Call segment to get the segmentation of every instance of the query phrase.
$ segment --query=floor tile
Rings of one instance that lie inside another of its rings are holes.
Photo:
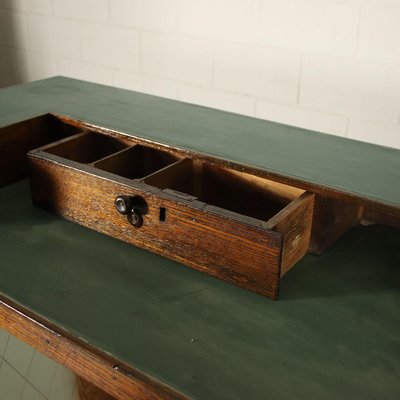
[[[30,367],[34,353],[34,349],[21,341],[10,335],[7,347],[3,358],[23,376],[27,377]]]
[[[4,354],[6,350],[7,345],[9,338],[9,333],[2,329],[0,329],[0,356],[1,358]]]
[[[76,378],[74,374],[67,369],[60,365],[57,368],[54,380],[51,389],[50,393],[49,400],[72,400],[76,382]]]
[[[46,400],[46,398],[38,391],[31,385],[27,382],[23,391],[22,396],[20,400]]]
[[[54,361],[37,351],[35,351],[33,357],[32,362],[27,378],[28,382],[33,386],[46,397],[48,397],[56,372],[58,364]]]
[[[0,369],[0,400],[20,400],[26,382],[22,376],[6,362],[4,361]]]

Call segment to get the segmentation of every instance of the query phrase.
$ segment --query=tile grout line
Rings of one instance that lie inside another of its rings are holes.
[[[350,122],[350,117],[348,117],[346,123],[345,137],[348,138],[349,138],[349,130],[350,124],[351,120]]]
[[[7,331],[3,330],[6,332],[7,332],[8,335],[6,343],[4,352],[3,357],[4,360],[5,358],[5,353],[8,347],[11,335],[11,333],[10,335]]]
[[[5,363],[19,375],[25,381],[25,385],[27,383],[31,386],[44,397],[47,399],[47,397],[34,385],[30,382],[29,382],[28,378],[23,375],[11,364],[4,358],[3,361]],[[28,370],[27,375],[29,375],[29,372],[31,368],[34,355],[36,351],[36,349],[32,356],[31,362]]]
[[[303,75],[303,69],[304,55],[302,54],[300,55],[299,70],[298,80],[297,89],[296,104],[299,105],[300,105],[301,95],[301,90]]]
[[[27,380],[25,380],[25,382],[23,390],[21,394],[21,396],[19,400],[21,400],[24,393],[25,389],[27,385],[31,386],[35,391],[39,393],[39,395],[41,395],[44,399],[48,400],[46,396],[45,396]]]
[[[48,400],[49,398],[50,397],[46,396],[30,382],[27,380],[25,381],[24,390],[27,385],[29,385],[31,387],[37,392],[45,399]],[[22,398],[22,395],[21,396]]]
[[[65,368],[60,365],[61,364],[56,363],[56,367],[52,375],[51,382],[49,390],[49,395],[44,397],[48,398],[50,396],[52,389],[54,385],[57,372],[60,368]],[[52,361],[54,361],[53,359]]]
[[[5,363],[10,368],[18,375],[22,378],[24,383],[22,389],[21,395],[18,400],[20,400],[22,397],[27,381],[26,377],[25,377],[17,370],[5,359],[3,359],[3,361],[1,365],[2,367]]]
[[[355,40],[355,44],[352,56],[353,60],[357,60],[357,55],[360,45],[361,22],[363,9],[364,4],[362,2],[358,5],[357,14],[356,31]]]
[[[52,392],[53,387],[55,383],[55,378],[57,374],[57,372],[61,366],[60,364],[57,364],[56,368],[55,368],[53,376],[51,382],[49,390],[49,397]]]

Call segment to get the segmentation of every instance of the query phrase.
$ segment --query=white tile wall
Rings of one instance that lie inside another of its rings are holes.
[[[359,31],[359,41],[357,51],[357,56],[362,59],[373,61],[378,59],[384,62],[389,62],[400,65],[400,2],[392,4],[388,3],[378,3],[366,3],[362,5],[361,12],[361,17]]]
[[[111,67],[136,71],[140,66],[140,33],[129,29],[112,26],[105,26],[102,24],[93,24],[89,23],[81,26],[81,44],[82,60],[95,63],[101,66]]]
[[[400,0],[125,0],[0,0],[0,86],[37,79],[59,74],[195,103],[338,135],[400,148]]]
[[[321,54],[351,55],[354,51],[356,43],[359,7],[356,3],[347,1],[297,0],[263,0],[261,16],[261,38],[264,43],[276,47],[291,48],[309,52],[315,52]]]
[[[124,25],[133,28],[139,29],[170,32],[175,31],[177,26],[178,6],[178,0],[110,0],[110,14],[111,22],[120,25]]]
[[[92,21],[107,21],[109,16],[109,4],[108,0],[67,0],[69,1],[61,0],[54,0],[54,12],[56,16],[65,17],[73,19],[82,19]]]
[[[251,96],[247,96],[239,94],[226,92],[188,84],[181,84],[179,88],[179,100],[191,103],[214,108],[246,115],[254,115],[255,103],[255,99]]]
[[[210,85],[212,78],[212,63],[213,49],[212,44],[209,40],[195,38],[173,34],[151,33],[144,33],[142,40],[142,64],[143,72],[185,82],[185,81],[201,84]]]
[[[144,75],[144,91],[149,94],[156,95],[168,98],[177,99],[178,97],[178,83],[175,81],[157,77]]]
[[[130,90],[144,92],[144,75],[141,73],[135,73],[123,71],[115,71],[114,78],[114,84],[116,87],[125,88]]]
[[[356,119],[351,119],[348,129],[348,137],[354,139],[363,141],[367,141],[373,143],[386,146],[394,147],[398,147],[398,143],[400,135],[400,125],[396,124],[390,125],[378,124]]]
[[[30,15],[28,19],[28,23],[29,45],[31,50],[53,55],[69,57],[74,58],[78,58],[80,54],[79,27],[77,22],[69,20],[63,19],[58,20],[51,17],[46,17],[34,15]]]
[[[85,62],[77,60],[64,58],[58,58],[58,74],[78,79],[86,80],[94,82],[103,84],[112,85],[113,83],[114,74],[112,68],[88,62]]]
[[[317,131],[324,132],[340,136],[346,136],[347,124],[348,123],[347,119],[343,116],[306,108],[296,105],[292,105],[280,104],[273,101],[261,100],[257,105],[256,116],[263,119],[276,121],[285,124],[292,125]]]
[[[218,88],[245,94],[293,103],[296,101],[297,97],[299,74],[300,58],[298,54],[285,50],[270,48],[258,45],[250,45],[227,43],[217,43],[215,51],[215,64],[214,85]]]
[[[20,82],[21,78],[21,74],[16,73],[16,68],[12,67],[20,60],[15,60],[16,50],[12,48],[0,47],[0,87],[9,85],[14,84]]]
[[[36,13],[45,15],[53,13],[53,0],[2,0],[5,9],[6,8],[22,11],[29,13]]]
[[[0,45],[9,47],[14,48],[19,48],[28,49],[28,30],[27,17],[24,13],[14,12],[7,10],[0,10]]]
[[[23,52],[21,51],[17,51],[15,56],[19,61],[20,68],[19,72],[25,76],[28,81],[40,79],[44,76],[55,76],[58,72],[57,63],[56,58],[50,55],[41,53],[27,51]]]
[[[15,338],[0,328],[0,400],[79,400],[78,391],[74,374],[60,365],[38,352],[26,344]]]
[[[366,64],[362,62],[344,59],[331,59],[320,56],[307,56],[304,62],[303,73],[300,90],[300,104],[323,111],[332,112],[357,118],[385,123],[399,123],[400,90],[400,67],[386,66],[374,64]]]
[[[176,99],[178,98],[178,83],[174,80],[162,78],[155,76],[138,73],[134,73],[123,71],[115,71],[114,78],[114,86],[140,92],[144,92],[148,94],[153,94],[167,98]]]
[[[184,34],[196,35],[210,38],[234,40],[241,42],[244,41],[255,42],[259,30],[260,8],[260,4],[259,0],[249,0],[245,1],[241,0],[185,0],[181,2],[179,21],[179,31]]]

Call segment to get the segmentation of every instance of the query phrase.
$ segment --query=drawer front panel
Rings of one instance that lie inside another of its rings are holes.
[[[33,199],[36,204],[52,209],[64,217],[85,226],[131,244],[136,245],[194,268],[264,295],[273,299],[278,298],[283,237],[280,233],[230,218],[228,212],[226,216],[219,215],[208,210],[200,202],[180,199],[167,192],[139,183],[126,184],[114,181],[92,171],[88,168],[81,170],[30,154],[29,158]],[[119,214],[115,208],[114,200],[119,195],[134,196],[141,196],[147,204],[148,211],[143,217],[143,225],[138,228],[131,225],[126,216]]]

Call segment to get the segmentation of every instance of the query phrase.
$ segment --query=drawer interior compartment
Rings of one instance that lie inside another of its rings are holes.
[[[84,132],[41,148],[41,150],[54,155],[73,161],[89,164],[129,147],[129,145],[123,141],[106,135]]]
[[[57,118],[49,114],[36,117],[7,126],[0,128],[0,169],[2,172],[0,179],[0,187],[13,182],[26,176],[28,172],[27,159],[27,153],[32,150],[48,144],[82,132],[82,129],[62,122]]]
[[[187,153],[166,151],[130,140],[91,132],[82,132],[29,152],[33,201],[83,225],[117,238],[150,250],[272,298],[277,298],[280,277],[308,252],[314,205],[314,195],[304,190],[240,171],[217,165],[205,160],[186,158]]]
[[[239,171],[222,168],[202,162],[186,159],[169,168],[144,179],[146,183],[162,189],[170,189],[190,195],[205,203],[266,222],[304,192],[304,190],[275,182]]]
[[[301,189],[242,172],[212,165],[198,160],[185,159],[163,170],[145,178],[144,182],[164,190],[171,190],[189,195],[207,204],[218,207],[223,214],[227,210],[246,217],[250,217],[262,222],[263,227],[282,234],[283,240],[280,272],[282,276],[300,260],[308,251],[310,240],[314,207],[314,195]]]
[[[166,152],[152,148],[140,145],[136,145],[104,158],[94,163],[93,166],[99,169],[130,179],[135,179],[142,178],[155,172],[161,170],[174,163],[179,159],[178,157]]]

